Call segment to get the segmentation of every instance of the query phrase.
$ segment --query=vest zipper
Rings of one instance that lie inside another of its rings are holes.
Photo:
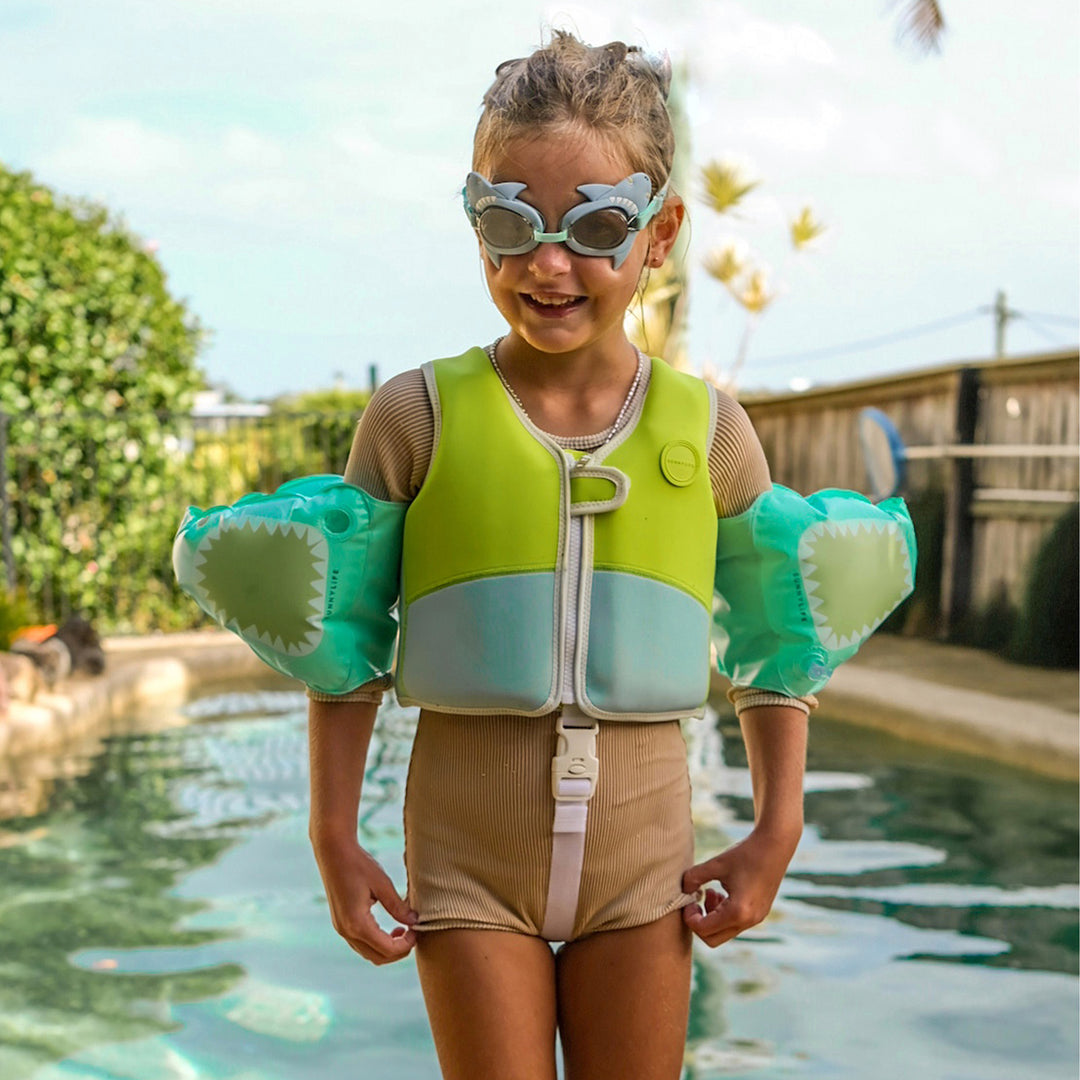
[[[575,703],[575,662],[581,591],[583,518],[571,515],[569,519],[567,561],[567,575],[566,606],[563,616],[565,625],[564,646],[562,661],[562,684],[561,701],[565,704]],[[576,460],[572,459],[571,474],[573,469],[585,467],[591,459],[591,455],[587,454]]]

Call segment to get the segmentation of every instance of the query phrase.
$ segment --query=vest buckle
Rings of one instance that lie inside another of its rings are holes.
[[[596,740],[600,725],[594,721],[588,726],[567,726],[564,717],[560,714],[556,724],[558,743],[551,765],[553,794],[557,802],[570,802],[585,803],[591,798],[595,791],[599,770],[599,763],[596,753]]]

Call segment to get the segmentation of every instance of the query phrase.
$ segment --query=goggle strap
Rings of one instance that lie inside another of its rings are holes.
[[[667,192],[666,186],[653,197],[649,203],[636,218],[632,225],[635,230],[641,230],[661,208],[665,199]]]

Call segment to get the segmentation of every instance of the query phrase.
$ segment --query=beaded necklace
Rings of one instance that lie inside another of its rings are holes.
[[[565,439],[574,442],[581,441],[591,448],[595,448],[611,440],[626,422],[632,403],[645,373],[645,356],[640,350],[635,349],[638,359],[637,368],[634,379],[614,421],[610,426],[595,434],[586,436],[556,437],[560,443]],[[526,418],[532,421],[523,403],[511,384],[507,380],[496,358],[496,349],[502,338],[485,347],[485,351],[502,385]]]

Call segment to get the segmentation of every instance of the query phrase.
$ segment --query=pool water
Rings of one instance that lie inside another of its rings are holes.
[[[439,1076],[412,959],[376,970],[335,936],[307,840],[305,699],[292,691],[264,690],[219,694],[191,702],[180,716],[108,740],[96,755],[75,764],[32,815],[0,821],[0,1076],[5,1080],[431,1080]],[[863,1080],[1061,1080],[1078,1077],[1077,788],[978,760],[914,747],[879,734],[814,718],[807,783],[807,831],[769,921],[718,951],[698,948],[685,1079],[810,1077]],[[734,721],[686,724],[701,857],[746,834],[752,814],[745,762]],[[362,841],[402,884],[400,805],[415,714],[390,704],[383,709],[368,766],[361,812]]]

